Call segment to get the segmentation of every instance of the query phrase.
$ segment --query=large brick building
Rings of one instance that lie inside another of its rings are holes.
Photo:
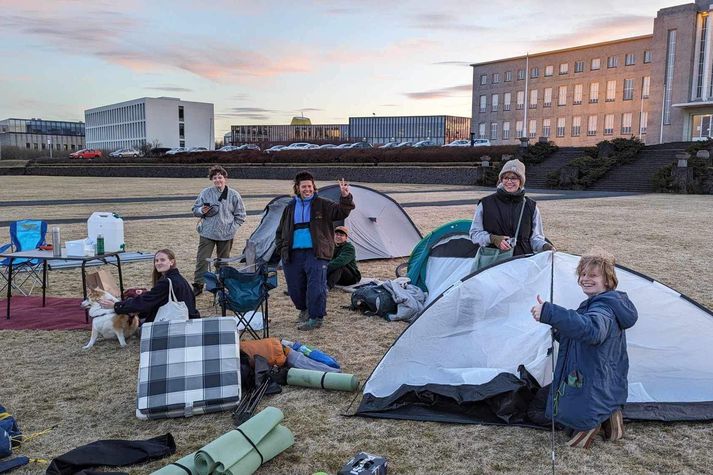
[[[653,23],[653,34],[480,63],[473,64],[473,82],[472,123],[475,136],[490,139],[494,144],[513,143],[523,136],[531,138],[546,137],[560,145],[591,145],[610,138],[635,136],[650,144],[706,138],[713,135],[713,27],[713,3],[698,0],[694,3],[661,9]]]

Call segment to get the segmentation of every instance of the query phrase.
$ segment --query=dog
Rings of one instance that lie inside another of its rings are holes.
[[[115,313],[114,308],[106,309],[101,307],[99,300],[104,299],[114,302],[118,302],[120,300],[111,294],[101,289],[97,288],[88,290],[88,298],[81,303],[81,308],[88,310],[88,314],[92,319],[92,330],[90,340],[82,349],[88,350],[93,347],[99,336],[107,339],[112,338],[117,338],[121,347],[126,347],[126,339],[138,332],[139,324],[139,319],[137,315],[124,315]]]

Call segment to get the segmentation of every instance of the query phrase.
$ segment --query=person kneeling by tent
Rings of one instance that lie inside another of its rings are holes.
[[[349,229],[345,226],[336,226],[334,234],[335,247],[332,259],[329,261],[327,269],[327,284],[329,289],[333,289],[335,285],[340,285],[347,286],[357,284],[361,279],[361,275],[358,269],[356,261],[356,252],[354,247],[348,240]]]
[[[627,399],[628,393],[627,375],[629,366],[625,330],[632,327],[638,319],[637,310],[626,294],[615,290],[618,284],[614,257],[603,251],[595,250],[583,255],[577,267],[578,283],[588,298],[582,302],[577,310],[570,310],[548,302],[543,302],[539,296],[531,310],[534,320],[553,326],[554,336],[560,343],[554,376],[547,404],[546,416],[576,432],[567,444],[572,447],[589,448],[602,428],[607,440],[617,440],[623,437],[623,419],[621,410]]]

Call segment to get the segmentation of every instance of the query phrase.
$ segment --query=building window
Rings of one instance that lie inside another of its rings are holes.
[[[667,53],[665,79],[664,87],[663,122],[664,125],[671,125],[671,116],[670,112],[671,108],[672,98],[673,76],[674,72],[676,40],[676,34],[677,30],[673,29],[668,31],[667,44]]]
[[[575,84],[574,89],[573,100],[573,104],[576,105],[581,105],[582,103],[583,91],[583,85],[581,84]]]
[[[182,106],[178,106],[178,115],[179,121],[184,121],[184,107]]]
[[[614,68],[618,67],[618,56],[611,56],[607,58],[607,67],[610,68]]]
[[[635,65],[635,56],[633,53],[629,53],[625,55],[625,66]]]
[[[599,70],[600,68],[600,58],[593,58],[591,61],[590,71],[591,70]]]
[[[31,144],[30,143],[26,143],[26,149],[30,149],[31,148]]]
[[[604,135],[613,135],[614,127],[614,115],[612,114],[606,114],[605,117],[604,131]]]
[[[523,133],[523,121],[516,121],[516,138],[519,138],[524,136]]]
[[[499,83],[500,81],[500,73],[493,73],[492,76],[492,83],[495,84]]]
[[[575,73],[580,73],[584,71],[584,61],[579,60],[581,61],[575,61],[575,70],[574,68]]]
[[[185,140],[180,140],[179,143],[179,147],[185,147]]]
[[[599,88],[599,84],[598,82],[594,82],[590,84],[589,104],[590,103],[598,103]]]
[[[640,112],[640,135],[647,134],[647,130],[648,112]]]
[[[649,97],[650,87],[650,76],[646,76],[642,78],[642,98],[646,99]]]
[[[551,119],[547,118],[548,119],[543,119],[542,134],[542,136],[548,138],[550,137],[551,129]]]
[[[709,19],[708,15],[702,17],[702,21],[700,33],[699,48],[699,55],[697,67],[698,69],[696,91],[695,97],[699,99],[702,98],[704,76],[706,45],[708,40],[707,36],[707,32]]]
[[[511,94],[509,91],[508,93],[504,93],[504,105],[503,110],[506,111],[510,111],[511,109]]]
[[[484,95],[480,95],[479,100],[479,112],[481,113],[485,113],[487,108],[487,97]]]
[[[634,90],[634,79],[625,79],[624,82],[623,96],[623,100],[633,100]]]
[[[566,124],[565,119],[566,118],[562,117],[557,119],[557,137],[564,137],[565,133]]]
[[[538,78],[539,76],[539,68],[537,67],[533,67],[530,71],[530,78]]]
[[[544,89],[543,107],[551,107],[552,103],[552,88],[550,87]]]
[[[607,80],[607,85],[605,101],[607,102],[611,102],[615,101],[616,91],[616,80],[609,80],[608,82]]]
[[[588,122],[587,135],[590,136],[595,136],[597,133],[597,115],[593,115],[588,117]]]
[[[486,74],[482,74],[480,77],[480,84],[482,85],[486,85],[487,83],[487,76]]]
[[[558,95],[558,106],[562,106],[566,105],[567,90],[567,86],[559,86]]]
[[[526,71],[523,69],[519,69],[517,72],[517,79],[520,80],[524,80],[526,75]]]
[[[506,71],[505,73],[504,82],[511,82],[512,80],[512,71]]]
[[[622,135],[626,135],[631,134],[632,130],[632,113],[628,112],[630,113],[626,113],[622,114],[622,120],[621,133]]]
[[[184,125],[183,123],[179,123],[179,139],[184,139],[185,137],[185,130]]]
[[[509,140],[510,136],[510,122],[504,122],[503,125],[503,132],[502,136],[503,140]]]
[[[71,146],[71,150],[73,151],[75,150],[75,146],[73,143]],[[37,148],[36,145],[35,143],[35,148]]]
[[[491,97],[491,108],[493,112],[497,112],[499,108],[499,95],[494,93]]]
[[[530,138],[534,138],[537,136],[537,132],[536,119],[532,119],[530,120],[529,121],[529,130],[528,137]]]
[[[497,140],[498,138],[498,133],[497,135],[498,129],[498,123],[496,122],[492,122],[491,124],[490,139],[493,140]]]
[[[531,90],[530,91],[530,99],[528,104],[528,108],[531,109],[535,109],[537,108],[538,96],[538,91],[537,89],[533,89]]]
[[[650,50],[645,50],[644,53],[643,59],[643,63],[651,63],[652,59],[652,54]]]
[[[486,139],[485,130],[486,124],[484,123],[479,123],[479,139]]]
[[[545,68],[544,72],[544,76],[547,77],[549,77],[553,75],[554,67],[553,65],[547,65]]]
[[[524,91],[518,91],[517,94],[516,110],[522,110],[524,107]]]
[[[560,75],[564,75],[568,74],[568,63],[561,63],[559,66],[559,73]]]
[[[580,116],[576,116],[572,118],[572,125],[571,136],[574,137],[579,137],[581,132],[581,118]]]

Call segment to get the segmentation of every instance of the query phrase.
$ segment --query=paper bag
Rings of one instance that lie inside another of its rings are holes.
[[[108,292],[116,297],[120,297],[120,290],[112,274],[107,270],[102,268],[97,271],[86,274],[86,284],[88,289],[100,288]]]

